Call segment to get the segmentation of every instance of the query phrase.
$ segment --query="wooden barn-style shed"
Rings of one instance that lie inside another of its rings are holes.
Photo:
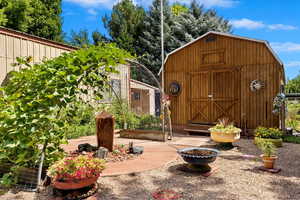
[[[283,64],[272,49],[267,41],[252,39],[224,33],[214,32],[208,32],[195,40],[172,52],[166,57],[164,69],[165,91],[170,97],[171,101],[171,116],[174,130],[180,130],[191,131],[206,130],[221,118],[228,117],[239,127],[244,129],[253,130],[258,126],[275,127],[279,127],[280,120],[278,115],[273,114],[273,101],[275,96],[279,93],[285,82],[285,77]]]

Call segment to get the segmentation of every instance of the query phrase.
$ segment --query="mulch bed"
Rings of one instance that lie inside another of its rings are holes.
[[[141,154],[130,154],[127,146],[123,145],[114,145],[114,151],[108,153],[108,157],[105,160],[108,162],[119,162],[127,160],[133,159],[139,156]]]
[[[108,162],[120,162],[122,161],[134,159],[140,155],[141,154],[132,154],[130,153],[127,145],[114,145],[114,149],[112,152],[108,152],[108,154],[106,158],[104,159]],[[92,156],[95,152],[96,151],[86,152],[87,151],[80,152],[77,150],[75,151],[69,152],[69,155],[74,156],[81,155],[85,155],[92,154]]]

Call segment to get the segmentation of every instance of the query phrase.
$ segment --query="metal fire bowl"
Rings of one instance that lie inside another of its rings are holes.
[[[219,153],[219,151],[215,149],[209,148],[202,148],[192,147],[190,148],[186,148],[178,150],[177,152],[183,159],[185,161],[190,164],[195,165],[207,165],[215,161]],[[212,152],[212,154],[207,156],[193,155],[188,154],[185,152],[192,151],[194,150],[203,151],[208,151]]]

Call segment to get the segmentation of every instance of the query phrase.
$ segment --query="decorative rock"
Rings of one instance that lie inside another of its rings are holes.
[[[79,144],[78,147],[78,151],[81,152],[85,151],[88,152],[92,152],[97,150],[98,148],[87,143],[83,143],[85,144]]]
[[[99,158],[104,159],[108,156],[108,149],[104,147],[101,147],[95,152],[94,157],[95,157]]]
[[[135,146],[137,147],[132,147],[132,153],[135,154],[142,154],[144,150],[144,147],[140,146]]]

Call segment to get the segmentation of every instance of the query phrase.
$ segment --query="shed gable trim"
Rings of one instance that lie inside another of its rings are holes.
[[[278,56],[271,47],[267,41],[263,40],[259,40],[246,37],[239,36],[231,34],[218,32],[212,31],[210,31],[206,33],[192,41],[184,45],[183,46],[176,49],[168,54],[167,54],[166,58],[164,62],[164,66],[165,65],[169,57],[173,54],[177,52],[194,43],[210,34],[214,34],[228,37],[245,40],[261,43],[265,44],[266,46],[277,61],[282,67],[283,69],[283,63]],[[159,71],[158,76],[162,71],[162,66]]]

